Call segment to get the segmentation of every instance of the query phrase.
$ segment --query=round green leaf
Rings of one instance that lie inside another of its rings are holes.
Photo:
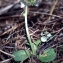
[[[39,60],[43,62],[49,62],[55,59],[56,55],[56,54],[53,48],[49,48],[45,50],[43,54],[39,54],[38,57]]]
[[[29,57],[30,57],[31,53],[30,55],[30,51],[26,50],[20,50],[13,53],[14,57],[15,55],[14,60],[17,61],[23,61]]]

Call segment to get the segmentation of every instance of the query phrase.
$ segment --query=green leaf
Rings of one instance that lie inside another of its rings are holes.
[[[26,42],[26,45],[30,46],[29,42]]]
[[[37,49],[38,47],[33,43],[32,42],[33,50],[34,50],[33,55],[36,55]]]
[[[25,16],[25,12],[24,10],[21,14],[21,15]]]
[[[36,55],[36,52],[38,47],[35,45],[37,44],[31,43],[33,47],[33,52],[34,50],[33,55]],[[26,45],[30,46],[29,42],[27,42]]]
[[[38,46],[41,42],[40,38],[39,40],[38,38],[35,42],[35,45]],[[29,42],[26,42],[26,45],[30,46]]]
[[[41,40],[39,39],[35,41],[36,46],[38,46],[41,42]]]
[[[38,57],[39,60],[43,62],[49,62],[55,59],[56,55],[56,54],[53,48],[49,48],[43,51],[45,52],[43,54],[39,54]]]
[[[13,53],[14,57],[15,55],[14,60],[17,61],[23,61],[29,57],[31,56],[31,52],[28,50],[20,50]]]

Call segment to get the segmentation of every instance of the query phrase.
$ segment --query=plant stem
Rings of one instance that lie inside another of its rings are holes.
[[[28,39],[32,50],[33,55],[34,53],[34,51],[32,43],[29,32],[28,28],[27,19],[27,15],[28,7],[26,5],[25,10],[25,25],[27,36]]]

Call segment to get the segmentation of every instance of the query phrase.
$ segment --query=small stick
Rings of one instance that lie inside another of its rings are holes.
[[[7,59],[3,61],[0,61],[0,63],[4,63],[11,60],[12,58],[8,59]]]
[[[0,53],[1,52],[9,56],[14,57],[16,56],[13,55],[3,51],[0,49]]]
[[[51,16],[55,8],[58,1],[59,0],[55,0],[57,1],[54,1],[53,5],[50,11],[50,14]],[[49,16],[50,17],[46,20],[49,21],[50,21],[51,17]]]
[[[7,34],[7,33],[11,32],[11,31],[16,29],[24,24],[24,22],[22,22],[22,23],[16,26],[14,26],[8,30],[1,34],[0,36]]]
[[[13,4],[10,5],[4,8],[0,9],[0,15],[4,14],[5,13],[11,8],[13,7]]]
[[[30,11],[28,12],[39,14],[47,15],[51,17],[54,17],[63,18],[63,17],[57,15],[45,13],[39,12],[34,12]]]
[[[31,35],[35,34],[38,30],[39,32],[39,29],[35,30],[37,31],[32,31],[34,32],[29,35]]]

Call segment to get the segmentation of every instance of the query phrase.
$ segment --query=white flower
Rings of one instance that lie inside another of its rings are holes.
[[[49,32],[49,34],[47,34],[47,37],[51,37],[52,36]]]
[[[21,2],[20,1],[21,5],[21,8],[24,8],[26,6]]]
[[[42,35],[41,40],[42,42],[46,42],[47,41],[47,37],[43,36]]]

